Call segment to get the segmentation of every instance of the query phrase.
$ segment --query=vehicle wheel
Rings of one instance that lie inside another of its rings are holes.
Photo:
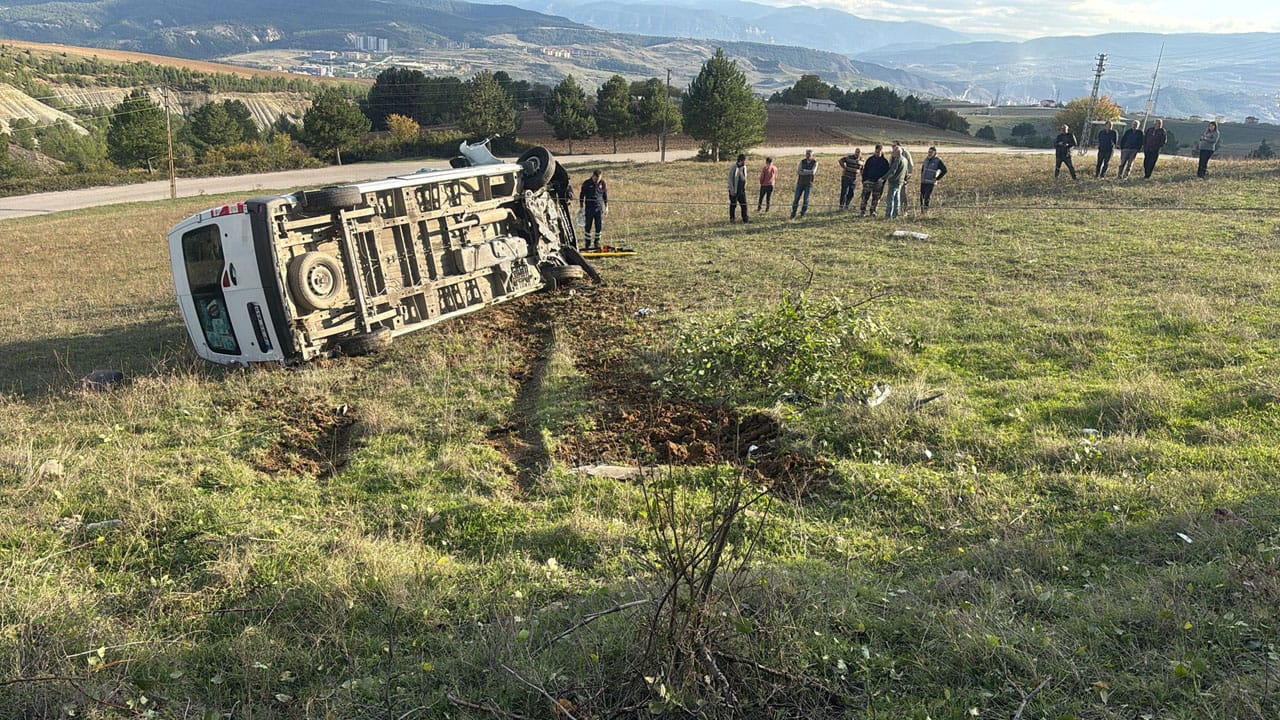
[[[314,190],[303,191],[302,196],[303,207],[310,211],[331,211],[336,209],[353,207],[363,203],[363,195],[358,188],[349,186],[333,186]]]
[[[357,335],[341,340],[339,346],[345,356],[360,356],[372,354],[385,350],[391,345],[392,340],[391,331],[383,328],[370,333]]]
[[[449,163],[452,168],[464,168],[470,166],[470,161],[464,156],[458,155],[450,159]]]
[[[552,186],[568,188],[570,184],[570,177],[564,166],[557,161],[553,163],[554,165],[554,170],[551,178],[549,182]]]
[[[582,268],[574,265],[566,266],[554,266],[549,269],[548,274],[551,279],[559,286],[571,287],[584,284],[586,275]]]
[[[525,151],[519,158],[517,162],[524,167],[523,176],[525,190],[535,191],[545,186],[552,178],[557,164],[549,151],[544,147],[538,146]]]
[[[342,266],[336,258],[322,252],[309,252],[296,257],[290,262],[288,270],[288,284],[295,304],[307,310],[317,310],[330,308],[336,305],[345,298],[345,278]]]
[[[595,269],[582,256],[578,249],[567,245],[562,245],[561,249],[561,253],[564,257],[571,265],[583,271],[596,283],[603,283],[603,279]]]

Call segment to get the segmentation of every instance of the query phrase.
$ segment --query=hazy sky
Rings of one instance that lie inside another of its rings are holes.
[[[1280,5],[1271,0],[1073,0],[1057,2],[1042,0],[756,0],[773,5],[802,5],[835,7],[864,18],[887,20],[919,21],[972,33],[995,33],[1025,39],[1049,35],[1093,35],[1111,32],[1280,32]]]

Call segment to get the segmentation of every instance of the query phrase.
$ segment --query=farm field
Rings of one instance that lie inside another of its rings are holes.
[[[929,214],[890,222],[837,212],[835,157],[821,157],[813,208],[803,220],[785,220],[792,179],[783,173],[773,209],[746,225],[726,223],[723,164],[605,165],[611,201],[604,242],[639,249],[637,257],[598,260],[606,285],[530,296],[397,341],[383,354],[267,371],[224,370],[193,358],[173,300],[163,234],[182,217],[233,197],[113,206],[0,223],[0,569],[0,718],[723,718],[1276,718],[1280,710],[1280,224],[1274,190],[1280,163],[1212,162],[1209,182],[1196,182],[1187,161],[1162,162],[1151,181],[1054,183],[1047,157],[956,153]],[[124,371],[125,384],[99,393],[79,380],[97,367]]]

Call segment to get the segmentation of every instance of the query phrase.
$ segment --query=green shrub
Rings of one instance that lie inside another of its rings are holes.
[[[879,375],[897,373],[905,345],[886,327],[854,306],[835,298],[813,300],[801,293],[784,296],[773,309],[734,317],[713,317],[691,321],[678,335],[668,371],[660,382],[669,391],[711,401],[737,403],[771,403],[779,399],[822,400],[837,397],[866,398]]]

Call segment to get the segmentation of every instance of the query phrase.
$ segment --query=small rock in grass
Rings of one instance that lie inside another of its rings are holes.
[[[62,463],[55,459],[48,459],[40,465],[37,471],[37,477],[41,479],[62,477],[64,473],[64,467]]]
[[[83,389],[93,391],[103,391],[111,389],[118,386],[124,382],[124,375],[121,371],[105,369],[95,369],[82,379],[82,385]]]

